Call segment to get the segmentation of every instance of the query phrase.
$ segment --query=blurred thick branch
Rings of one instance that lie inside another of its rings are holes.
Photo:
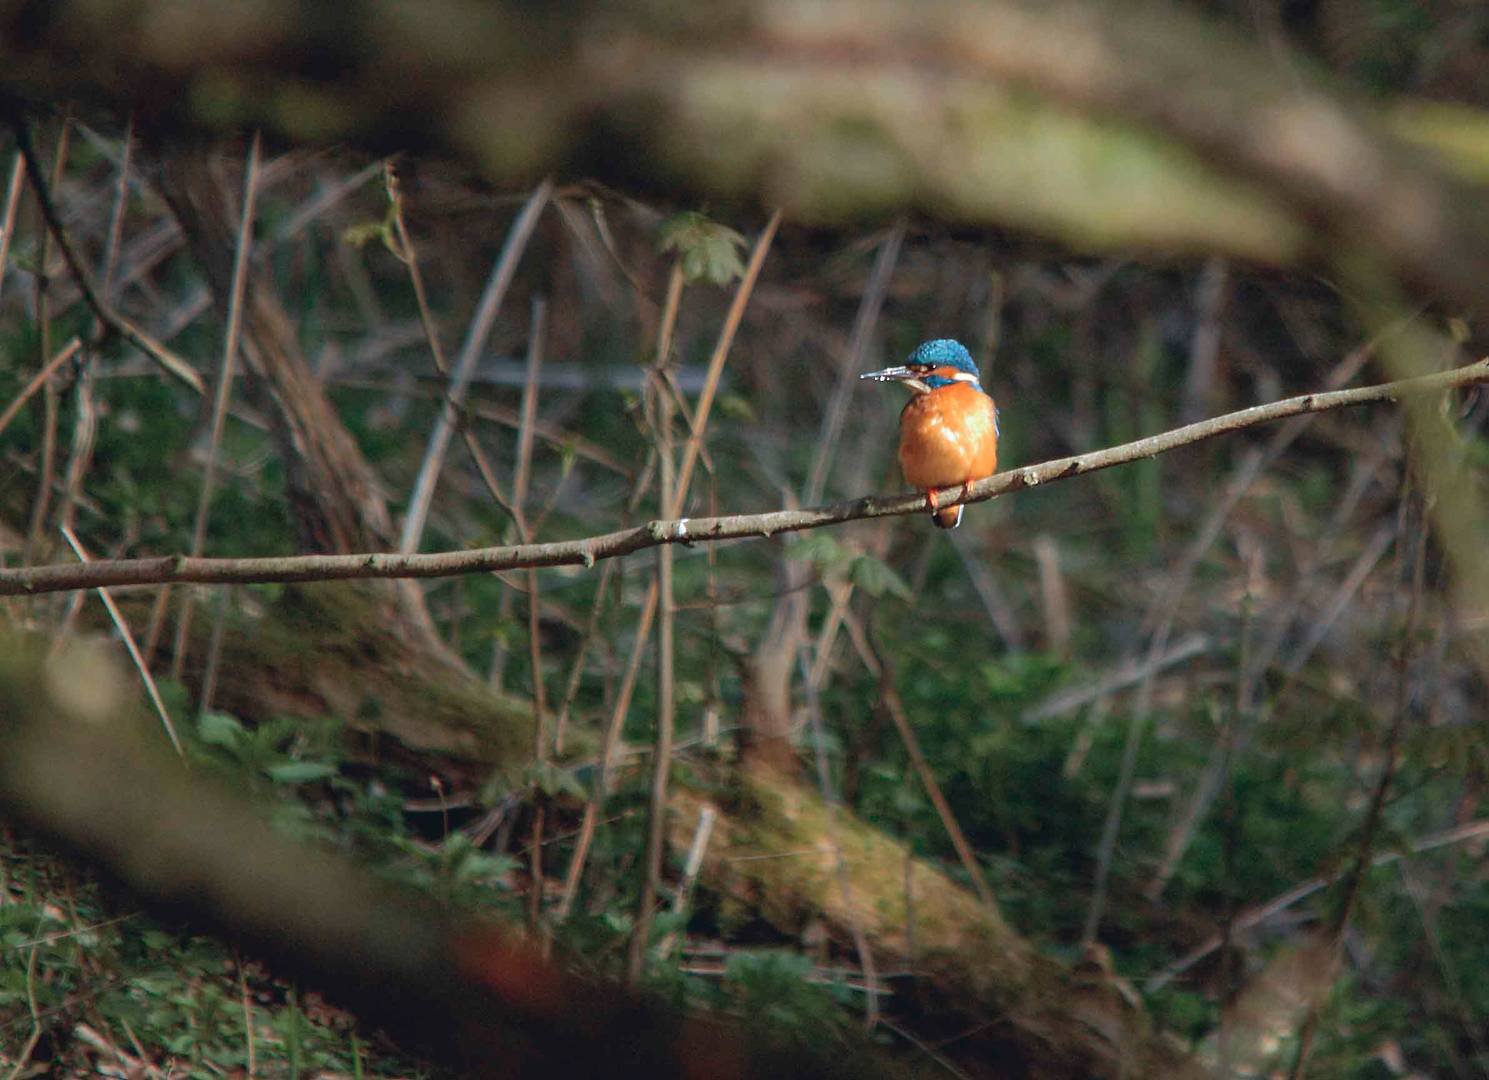
[[[473,161],[496,183],[530,183],[547,172],[598,176],[627,186],[782,205],[795,220],[841,221],[911,209],[953,220],[1030,228],[1080,243],[1223,251],[1276,262],[1334,259],[1377,263],[1409,287],[1483,313],[1489,269],[1489,200],[1389,135],[1368,108],[1321,84],[1298,57],[1280,59],[1177,6],[941,0],[935,2],[736,0],[696,13],[686,6],[641,2],[551,9],[514,3],[357,1],[328,6],[272,0],[179,4],[153,0],[0,0],[0,93],[25,103],[76,97],[134,113],[143,130],[258,127],[291,142],[357,141],[374,147],[438,151]]]
[[[710,542],[765,537],[873,518],[924,512],[928,501],[921,493],[877,496],[801,510],[655,521],[638,527],[581,539],[428,554],[363,554],[225,559],[174,556],[0,569],[0,595],[19,595],[113,586],[192,582],[219,584],[442,577],[520,568],[585,565],[664,544]],[[948,488],[938,496],[940,506],[971,503],[1155,456],[1226,434],[1289,417],[1366,404],[1412,398],[1489,383],[1489,359],[1448,372],[1367,387],[1303,395],[1219,416],[1121,445],[1004,472],[961,489]]]
[[[612,1076],[842,1077],[887,1075],[866,1054],[835,1044],[830,1056],[777,1046],[765,1036],[674,1011],[650,1000],[572,977],[504,929],[432,907],[426,899],[385,886],[338,855],[292,843],[275,834],[254,806],[191,773],[160,750],[159,741],[129,705],[128,681],[97,648],[73,647],[45,661],[44,642],[10,637],[0,647],[0,810],[97,864],[153,908],[226,932],[407,1040],[432,1058],[491,1077]]]

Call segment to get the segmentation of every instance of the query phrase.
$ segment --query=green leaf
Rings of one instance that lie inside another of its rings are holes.
[[[888,592],[907,601],[913,600],[913,593],[908,584],[890,567],[882,561],[870,555],[864,554],[857,557],[853,562],[850,574],[851,579],[855,585],[870,595],[876,597]]]
[[[667,219],[659,228],[659,246],[662,251],[675,253],[679,258],[685,278],[689,281],[707,280],[716,285],[724,285],[743,276],[745,267],[739,255],[746,242],[743,236],[728,227],[712,221],[697,212],[684,212]]]
[[[342,241],[352,247],[359,249],[364,248],[370,241],[377,240],[392,250],[392,240],[390,226],[388,220],[367,220],[347,226],[342,232]]]
[[[277,783],[292,784],[316,781],[335,775],[336,768],[323,762],[297,761],[286,761],[269,766],[264,770],[270,779]]]
[[[842,565],[850,559],[851,555],[836,539],[825,531],[799,538],[787,547],[787,556],[792,559],[809,561],[823,570],[828,570]]]
[[[246,736],[246,731],[235,717],[221,712],[205,712],[199,718],[197,724],[199,737],[206,743],[230,749],[236,748]]]

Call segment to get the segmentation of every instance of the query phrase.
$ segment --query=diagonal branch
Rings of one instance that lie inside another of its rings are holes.
[[[142,585],[181,581],[234,584],[362,579],[430,578],[531,567],[585,565],[664,544],[710,542],[763,537],[874,518],[927,512],[930,504],[924,492],[876,496],[799,510],[653,521],[639,527],[572,540],[425,554],[372,553],[229,559],[190,558],[179,555],[32,567],[0,568],[0,595],[36,594],[108,586]],[[937,492],[938,507],[985,501],[998,496],[1148,458],[1226,434],[1299,415],[1439,393],[1489,383],[1488,359],[1446,372],[1367,387],[1302,395],[1216,417],[1124,444],[1012,470],[972,484]]]
[[[75,247],[52,197],[50,184],[38,164],[28,124],[20,117],[11,117],[10,121],[25,169],[48,229],[58,245],[71,272],[83,294],[85,300],[102,326],[141,350],[168,373],[200,393],[206,389],[201,377],[189,364],[107,304],[101,295],[91,272]]]

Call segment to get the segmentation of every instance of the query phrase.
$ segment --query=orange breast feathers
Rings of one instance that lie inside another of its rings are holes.
[[[949,487],[981,479],[994,474],[997,464],[997,424],[995,403],[992,398],[971,384],[958,382],[913,396],[901,413],[898,457],[906,482],[920,490]]]

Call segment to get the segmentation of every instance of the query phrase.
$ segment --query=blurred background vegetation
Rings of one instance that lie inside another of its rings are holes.
[[[0,424],[0,546],[7,567],[73,561],[62,525],[97,559],[199,551],[221,557],[392,548],[492,267],[511,251],[512,281],[484,341],[418,548],[429,551],[589,536],[664,516],[662,456],[685,439],[732,301],[749,299],[708,417],[688,514],[751,513],[900,489],[892,452],[899,399],[851,380],[940,335],[965,341],[1001,407],[1003,468],[1096,449],[1258,402],[1460,365],[1483,354],[1489,11],[1453,0],[1168,4],[726,5],[711,26],[665,2],[539,15],[522,6],[351,4],[330,15],[299,5],[1,4],[6,200],[0,281],[0,403],[33,394]],[[680,1006],[752,1019],[819,1049],[871,1041],[907,1069],[961,1076],[1166,1075],[1158,1060],[1217,1075],[1480,1076],[1489,1073],[1489,992],[1483,540],[1486,399],[1467,393],[1423,406],[1323,413],[970,507],[954,535],[915,516],[674,552],[671,646],[636,640],[656,560],[431,580],[413,592],[342,585],[114,590],[191,770],[250,796],[284,836],[348,855],[437,908],[523,923],[586,979],[622,979],[643,888],[658,711],[676,718],[660,909],[640,944],[644,986]],[[0,1065],[10,1076],[443,1076],[443,1070],[257,956],[54,852],[31,825],[0,824]],[[105,305],[198,373],[190,388],[86,303],[22,165],[23,138]],[[96,595],[0,599],[16,635],[119,640]],[[800,764],[787,781],[842,810],[779,809],[742,777],[741,734],[786,730]],[[955,949],[933,920],[990,888],[989,955],[1036,957],[1041,981]],[[860,851],[857,902],[793,877],[792,862]],[[232,302],[231,270],[249,156],[255,159],[249,299]],[[228,321],[239,315],[244,352],[218,440],[211,416]],[[905,719],[973,854],[974,880],[899,731]],[[756,281],[742,286],[746,263],[776,206],[785,211]],[[569,881],[590,799],[598,818],[581,876]],[[611,768],[597,767],[612,714],[624,721]],[[314,459],[322,434],[344,425],[353,443]],[[81,347],[35,388],[36,373],[76,335]],[[199,543],[193,535],[209,467],[216,486]],[[704,804],[722,808],[718,833],[698,829]]]

